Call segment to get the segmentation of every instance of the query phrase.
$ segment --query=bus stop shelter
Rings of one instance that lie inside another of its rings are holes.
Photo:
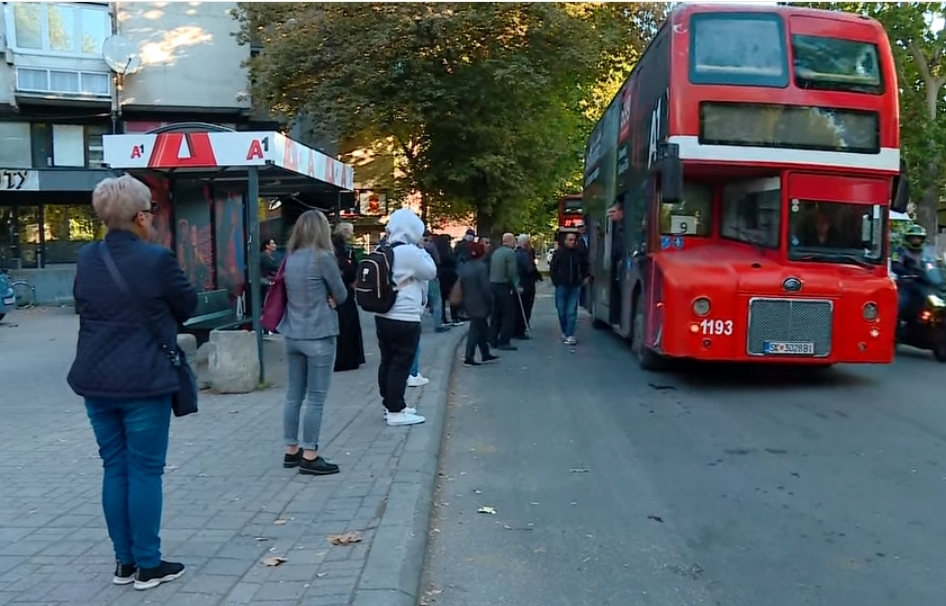
[[[157,205],[155,223],[159,241],[176,251],[179,259],[198,291],[227,286],[236,298],[249,293],[249,305],[260,365],[260,382],[264,382],[263,337],[260,321],[262,302],[260,267],[260,236],[259,211],[261,200],[316,194],[337,196],[353,189],[354,171],[352,167],[274,131],[239,131],[204,123],[187,123],[167,126],[146,133],[107,135],[103,137],[104,163],[113,169],[127,172],[148,184]]]

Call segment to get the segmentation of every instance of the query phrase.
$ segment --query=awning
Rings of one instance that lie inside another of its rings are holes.
[[[217,169],[223,172],[232,169],[258,168],[261,176],[269,170],[275,170],[288,176],[312,179],[339,191],[353,189],[354,173],[353,167],[276,132],[256,131],[233,132],[168,132],[153,134],[137,134],[107,135],[103,137],[104,163],[113,169],[188,172]],[[289,191],[294,184],[288,181],[284,190]]]

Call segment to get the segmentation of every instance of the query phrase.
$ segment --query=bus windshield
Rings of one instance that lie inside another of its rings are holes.
[[[789,259],[805,261],[846,262],[857,264],[867,263],[876,264],[883,258],[883,244],[886,209],[877,203],[873,205],[856,203],[821,202],[805,200],[792,200],[789,215],[790,238]]]
[[[791,39],[794,62],[796,86],[811,89],[874,93],[882,93],[882,83],[880,71],[877,46],[870,43],[834,38],[804,35],[793,35]]]

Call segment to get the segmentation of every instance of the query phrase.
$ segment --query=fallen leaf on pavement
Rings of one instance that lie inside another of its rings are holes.
[[[588,473],[589,470],[586,468],[573,468],[569,470],[572,473]]]
[[[321,573],[317,573],[316,576],[317,578],[321,578],[327,575],[327,573],[323,573],[325,572]]]
[[[274,567],[279,566],[285,562],[287,562],[285,558],[278,556],[275,556],[264,559],[262,563],[269,567]]]
[[[652,515],[648,515],[647,518],[654,521],[661,523],[663,522],[663,520],[660,516]]]
[[[496,509],[492,507],[488,506],[483,506],[478,509],[476,512],[485,514],[496,515],[497,513]]]
[[[362,541],[362,537],[356,532],[348,532],[337,535],[330,535],[326,538],[334,545],[348,545],[360,542]]]
[[[286,524],[286,520],[280,519],[278,519],[274,521],[275,526],[276,525],[284,525]]]
[[[255,540],[259,542],[263,542],[268,541],[268,538],[266,537],[256,537]]]

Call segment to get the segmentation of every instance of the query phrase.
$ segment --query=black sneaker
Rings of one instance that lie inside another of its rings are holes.
[[[184,573],[185,569],[184,564],[161,561],[158,567],[150,568],[139,568],[134,581],[134,589],[139,590],[145,590],[153,588],[163,583],[172,581],[180,577]]]
[[[473,360],[464,360],[463,365],[466,367],[474,367],[479,366],[482,364]]]
[[[322,457],[318,456],[314,460],[302,459],[300,466],[300,473],[314,475],[331,475],[339,472],[339,466],[326,460]]]
[[[134,582],[137,570],[137,566],[133,564],[123,564],[120,562],[116,562],[116,567],[113,582],[116,585],[127,585]]]
[[[303,456],[303,449],[299,448],[295,454],[285,454],[283,464],[284,468],[294,468],[299,466],[302,460]]]
[[[496,355],[490,354],[487,355],[482,357],[482,363],[486,363],[494,361],[499,359],[500,357]]]

